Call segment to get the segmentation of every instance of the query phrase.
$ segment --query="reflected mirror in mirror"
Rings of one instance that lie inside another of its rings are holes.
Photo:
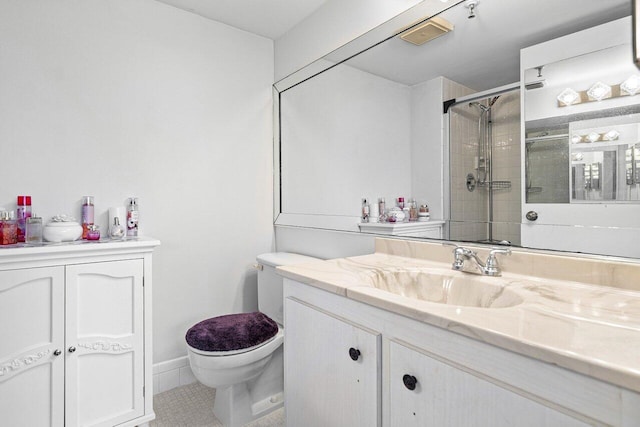
[[[525,70],[526,148],[525,152],[526,180],[526,199],[528,203],[618,203],[639,201],[639,186],[636,179],[635,144],[639,141],[640,105],[640,73],[630,59],[631,44],[624,44]]]

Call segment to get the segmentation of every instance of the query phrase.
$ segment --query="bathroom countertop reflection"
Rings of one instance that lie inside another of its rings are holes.
[[[506,267],[502,277],[488,277],[453,271],[442,255],[435,261],[380,252],[378,244],[376,254],[323,261],[278,268],[279,273],[285,277],[436,326],[518,353],[554,364],[633,390],[640,391],[640,264],[622,267],[633,275],[627,278],[637,284],[638,289],[629,289],[629,285],[621,286],[606,286],[570,280],[510,273]],[[611,263],[600,263],[611,271],[622,268]],[[597,273],[598,265],[589,267]],[[450,256],[451,248],[446,248],[445,253]],[[568,261],[568,268],[576,267]],[[618,276],[610,272],[609,278]]]

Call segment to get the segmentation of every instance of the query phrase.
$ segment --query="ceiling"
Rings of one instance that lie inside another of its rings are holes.
[[[416,46],[395,37],[351,59],[349,65],[404,84],[413,85],[440,76],[444,76],[477,91],[486,90],[519,81],[520,49],[632,14],[631,1],[627,0],[529,0],[479,0],[475,19],[468,19],[468,12],[463,2],[439,14],[456,26],[453,31],[423,45]]]
[[[461,3],[446,10],[439,15],[454,24],[454,31],[420,46],[413,45],[395,37],[349,60],[349,65],[404,84],[413,85],[440,76],[444,76],[478,91],[490,89],[519,80],[519,49],[630,15],[632,2],[628,0],[510,0],[479,0],[476,9],[476,17],[468,20],[468,9]],[[276,40],[323,5],[328,0],[156,0],[161,2],[246,31]]]
[[[275,40],[280,37],[320,7],[327,0],[156,0],[161,2],[243,30]]]

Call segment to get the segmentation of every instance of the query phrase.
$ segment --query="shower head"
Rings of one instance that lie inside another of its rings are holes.
[[[469,106],[475,106],[477,107],[484,113],[490,110],[490,109],[491,108],[477,102],[471,102],[470,101]]]

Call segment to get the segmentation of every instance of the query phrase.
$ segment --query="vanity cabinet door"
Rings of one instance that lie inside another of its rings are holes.
[[[578,420],[472,374],[430,357],[420,352],[390,341],[389,362],[390,379],[389,384],[389,409],[390,425],[396,427],[429,427],[513,427],[584,427],[591,425]]]
[[[287,297],[285,301],[285,385],[286,425],[312,427],[371,427],[380,426],[380,335],[357,326]]]
[[[27,269],[0,271],[0,425],[13,426],[45,426],[62,427],[64,423],[64,315],[64,267],[48,267]]]
[[[143,260],[131,260],[73,265],[67,266],[66,273],[67,298],[66,303],[67,318],[66,331],[66,426],[113,426],[143,415],[144,409],[143,286]]]

